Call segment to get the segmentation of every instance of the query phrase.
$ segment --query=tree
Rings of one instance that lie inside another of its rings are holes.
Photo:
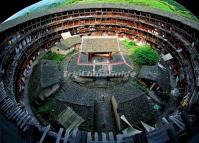
[[[136,63],[142,65],[152,65],[159,61],[160,56],[159,55],[157,52],[148,45],[145,45],[141,46],[135,49],[133,57]]]

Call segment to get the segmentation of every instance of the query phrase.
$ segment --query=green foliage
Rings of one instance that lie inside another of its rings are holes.
[[[143,45],[145,46],[140,46],[140,47],[135,49],[133,57],[136,63],[137,63],[141,65],[152,65],[159,61],[159,57],[160,58],[158,53],[149,46],[147,45]]]
[[[122,41],[123,45],[128,49],[132,48],[133,47],[137,46],[137,43],[133,41],[126,39]]]
[[[182,6],[173,0],[66,0],[60,5],[61,7],[72,4],[85,3],[122,3],[126,4],[125,3],[133,5],[148,6],[148,7],[161,10],[165,12],[174,14],[180,16],[188,18],[192,20],[198,21],[197,17],[195,17],[192,13]]]
[[[40,113],[48,113],[52,111],[56,103],[55,97],[54,99],[50,100],[42,105],[42,106],[39,107],[37,111]]]
[[[50,60],[54,60],[58,62],[56,63],[60,63],[64,58],[64,56],[62,55],[50,52],[48,52],[48,53],[44,55],[43,59]]]
[[[62,96],[64,95],[64,91],[62,90],[58,91],[57,93],[55,93],[54,97],[51,98],[37,109],[38,113],[48,113],[52,112],[55,107],[57,103],[57,97]]]
[[[126,4],[133,5],[144,6],[155,9],[160,10],[164,12],[173,14],[175,15],[184,17],[197,22],[199,21],[197,17],[195,16],[189,11],[181,5],[176,2],[174,1],[176,0],[64,0],[62,1],[48,5],[41,6],[33,9],[29,9],[28,12],[31,14],[36,12],[40,12],[54,8],[63,8],[70,5],[78,4],[97,3],[111,3]],[[26,14],[24,15],[27,15],[27,12],[25,12]]]
[[[128,54],[130,59],[133,60],[134,64],[138,67],[141,65],[152,65],[156,63],[159,59],[160,58],[158,53],[148,45],[137,46],[139,45],[135,42],[131,40],[126,39],[122,41],[122,43],[128,50]]]

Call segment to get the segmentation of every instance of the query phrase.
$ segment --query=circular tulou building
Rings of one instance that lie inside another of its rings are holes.
[[[199,57],[199,20],[183,6],[172,0],[97,0],[43,0],[20,11],[0,24],[0,126],[0,143],[7,143],[110,143],[173,143],[198,142],[199,138]]]

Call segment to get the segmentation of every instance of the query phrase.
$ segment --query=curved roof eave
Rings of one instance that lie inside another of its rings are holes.
[[[72,10],[79,9],[98,8],[114,8],[123,9],[136,10],[138,11],[150,13],[166,17],[173,20],[178,21],[195,29],[199,31],[199,23],[180,16],[176,16],[176,15],[159,10],[147,7],[148,6],[142,6],[123,4],[104,3],[94,3],[96,4],[91,3],[89,4],[79,4],[69,5],[63,8],[56,8],[36,13],[34,13],[30,15],[19,17],[15,19],[8,21],[5,22],[0,24],[0,32],[2,32],[12,27],[17,26],[17,25],[28,21],[36,18],[56,13]]]

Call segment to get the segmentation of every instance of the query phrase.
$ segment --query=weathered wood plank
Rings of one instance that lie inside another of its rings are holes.
[[[22,122],[28,115],[28,113],[26,111],[25,113],[20,119],[17,123],[18,127]]]
[[[93,142],[92,141],[91,132],[88,132],[87,135],[87,143]]]
[[[9,115],[11,116],[8,116],[8,119],[11,119],[16,113],[20,111],[20,109],[21,108],[17,107],[13,109],[15,110]]]
[[[63,143],[67,143],[69,135],[70,130],[67,129],[65,132],[64,139]]]
[[[115,141],[114,137],[113,132],[109,132],[109,136],[110,140],[111,143],[115,143]]]
[[[107,140],[106,135],[103,131],[102,133],[102,142],[106,142]]]
[[[31,118],[30,114],[23,122],[20,126],[20,128],[24,128],[23,127]]]
[[[94,133],[94,138],[95,142],[98,142],[99,141],[99,137],[97,132]]]
[[[21,112],[22,114],[22,110],[20,109],[21,110],[17,110],[19,111],[15,113],[17,114],[14,114],[11,118],[11,119],[15,119]]]
[[[62,135],[63,129],[64,128],[60,128],[58,134],[57,133],[56,143],[59,143]]]
[[[50,125],[49,124],[46,128],[45,126],[45,129],[39,142],[39,143],[43,143],[43,142],[45,138],[45,137],[50,129]]]

